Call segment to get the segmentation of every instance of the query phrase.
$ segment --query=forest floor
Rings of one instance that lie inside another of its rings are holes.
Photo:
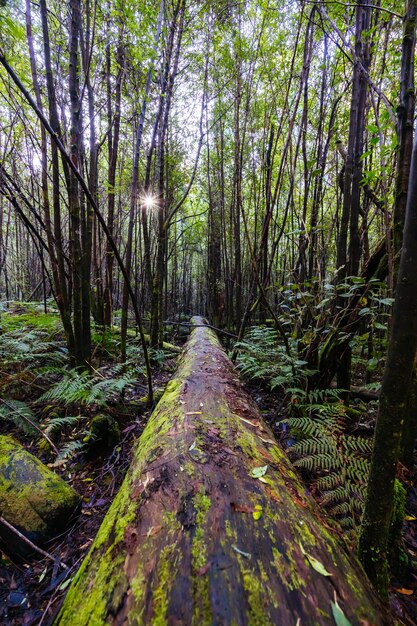
[[[70,483],[83,499],[81,513],[67,531],[43,547],[52,556],[51,560],[35,554],[30,562],[15,561],[8,555],[0,550],[0,623],[4,626],[49,626],[53,620],[69,585],[95,537],[100,525],[122,482],[130,463],[135,443],[140,436],[149,417],[150,410],[141,415],[133,416],[121,426],[121,440],[110,456],[89,460],[82,457],[67,463],[65,467],[65,476],[71,475]],[[154,383],[156,387],[165,386],[172,374],[172,362],[165,362],[165,367],[154,372]],[[37,455],[36,445],[27,445],[28,450]],[[68,569],[63,569],[61,563],[66,565]]]
[[[406,507],[406,515],[403,530],[403,549],[408,563],[402,568],[401,575],[392,579],[389,594],[390,609],[394,618],[407,626],[417,626],[417,621],[417,454],[413,474],[406,472],[403,480],[408,490],[408,497]],[[286,406],[281,404],[281,412],[277,413],[277,395],[267,391],[261,386],[251,384],[247,386],[260,409],[264,419],[268,422],[278,440],[284,448],[288,448],[288,433],[282,429],[282,421],[286,416]],[[320,504],[320,495],[312,491],[312,495]]]
[[[7,626],[50,626],[70,583],[94,539],[103,518],[118,490],[129,466],[135,443],[145,427],[150,412],[130,411],[119,423],[121,435],[120,441],[110,455],[91,459],[82,455],[76,455],[59,468],[57,472],[65,472],[65,477],[82,497],[81,513],[67,531],[43,547],[50,555],[50,559],[35,554],[30,562],[17,562],[0,550],[0,624]],[[417,625],[417,482],[415,473],[405,477],[409,493],[403,536],[403,545],[408,561],[400,580],[393,580],[390,592],[390,603],[393,616],[407,626]],[[286,416],[286,405],[277,396],[276,392],[269,392],[261,385],[247,382],[247,389],[259,407],[264,418],[272,428],[277,438],[284,447],[288,447],[288,433],[284,432],[281,422]],[[154,387],[163,387],[170,378],[175,368],[175,358],[165,358],[165,362],[154,369]],[[39,455],[37,444],[27,437],[24,444],[35,454]],[[10,422],[0,430],[14,435],[14,430]],[[21,432],[18,437],[22,441]]]

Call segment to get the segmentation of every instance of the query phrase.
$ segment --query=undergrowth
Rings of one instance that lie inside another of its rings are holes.
[[[304,475],[312,492],[336,522],[354,538],[363,511],[372,445],[371,439],[355,432],[362,418],[361,407],[355,409],[346,406],[343,400],[344,390],[330,389],[308,391],[307,379],[313,372],[306,367],[307,363],[297,357],[298,345],[296,339],[291,340],[292,357],[283,346],[278,332],[268,327],[255,327],[250,329],[239,346],[237,365],[243,375],[264,384],[273,391],[280,390],[285,397],[286,413],[287,417],[280,422],[281,429],[286,431],[289,456]]]
[[[35,304],[15,306],[11,314],[3,309],[1,314],[0,331],[0,432],[20,431],[21,436],[36,441],[40,450],[52,458],[53,464],[60,464],[86,450],[87,442],[91,442],[90,422],[97,413],[104,412],[116,418],[134,416],[144,410],[145,403],[139,400],[145,395],[147,390],[142,351],[136,336],[129,336],[126,363],[117,362],[120,350],[120,336],[117,329],[92,328],[93,366],[90,372],[71,369],[68,362],[68,353],[57,313],[45,314]],[[158,351],[154,356],[154,362],[163,363],[165,356],[164,351]]]
[[[353,433],[353,424],[347,408],[341,399],[344,390],[331,389],[306,392],[299,389],[291,389],[290,416],[284,420],[296,442],[288,449],[295,466],[307,472],[310,478],[310,486],[329,513],[348,532],[355,531],[361,519],[365,499],[372,443],[370,439]]]

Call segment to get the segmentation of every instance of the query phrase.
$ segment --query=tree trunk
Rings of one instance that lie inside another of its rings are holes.
[[[382,384],[368,488],[359,547],[361,559],[368,574],[382,594],[386,596],[388,581],[388,566],[387,559],[389,530],[393,508],[395,476],[406,414],[407,395],[411,383],[414,363],[417,347],[417,276],[415,270],[417,258],[417,137],[414,142],[409,181],[403,243],[392,320],[392,329]]]
[[[193,318],[196,324],[175,377],[168,385],[140,440],[127,476],[98,533],[97,538],[74,580],[55,625],[110,624],[216,624],[257,625],[333,624],[332,603],[336,599],[352,626],[368,623],[382,625],[391,623],[385,611],[381,609],[359,567],[336,540],[336,533],[323,526],[318,508],[306,494],[292,467],[236,378],[236,373],[211,330],[204,326],[202,318]],[[318,572],[324,567],[331,576]]]

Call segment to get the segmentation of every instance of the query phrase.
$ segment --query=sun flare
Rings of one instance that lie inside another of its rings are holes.
[[[155,197],[149,194],[147,194],[142,198],[143,205],[147,210],[151,210],[157,206],[157,202]]]

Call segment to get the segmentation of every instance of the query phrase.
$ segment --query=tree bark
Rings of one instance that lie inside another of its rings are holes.
[[[358,565],[337,540],[336,533],[323,526],[319,509],[310,498],[252,402],[239,383],[232,365],[221,348],[213,332],[203,325],[194,329],[175,377],[168,385],[140,440],[127,476],[99,531],[96,539],[74,580],[55,623],[59,625],[106,624],[215,624],[258,625],[333,624],[331,603],[336,599],[352,626],[368,623],[383,625],[391,623],[386,611],[382,610]],[[318,560],[332,576],[321,575],[314,567]],[[250,475],[257,467],[267,470],[261,480]],[[194,324],[202,324],[202,318],[194,318]]]
[[[389,530],[392,516],[396,470],[406,413],[407,394],[411,381],[417,346],[417,276],[415,271],[417,255],[417,140],[415,137],[410,172],[403,242],[392,321],[392,328],[380,397],[380,401],[366,501],[359,547],[359,553],[367,573],[382,595],[386,595],[388,582],[388,566],[387,557]]]

